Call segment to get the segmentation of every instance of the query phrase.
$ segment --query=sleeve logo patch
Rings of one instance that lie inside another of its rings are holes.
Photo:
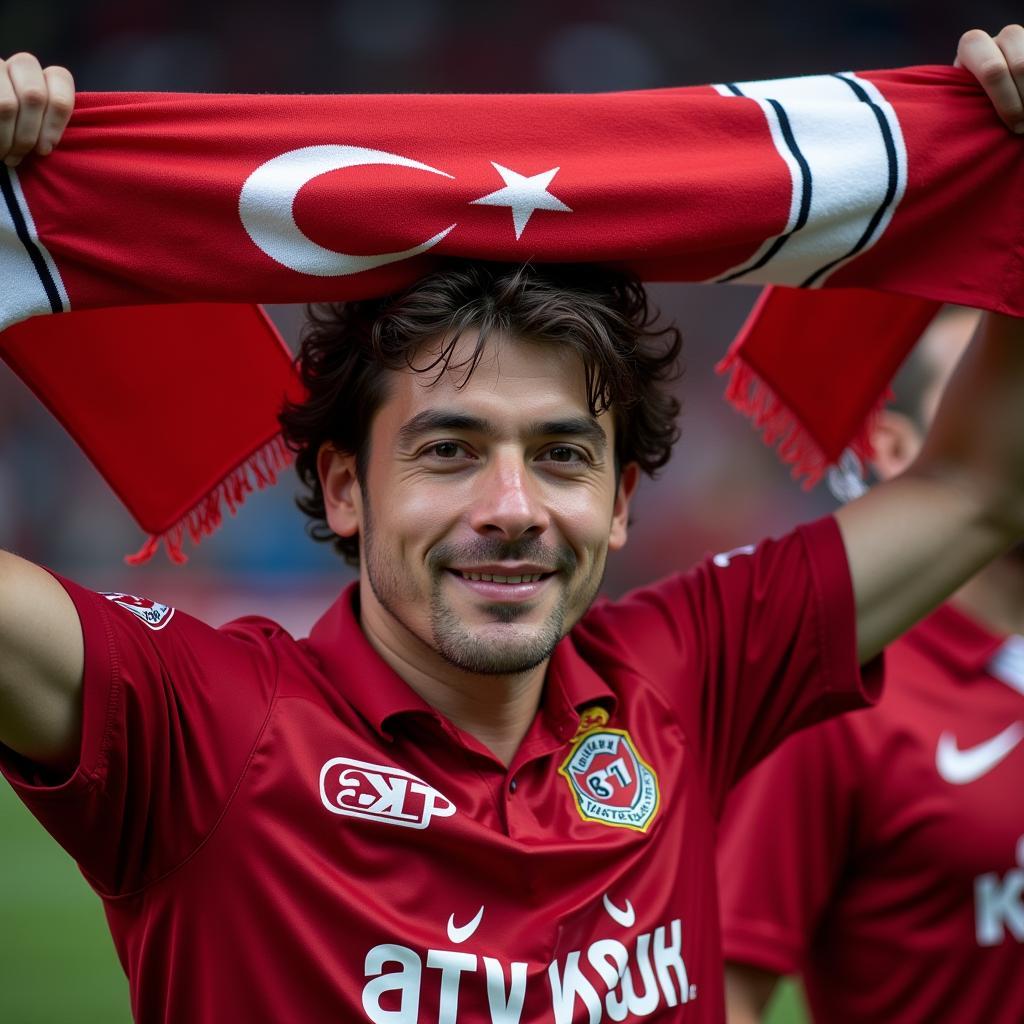
[[[151,600],[120,592],[100,592],[103,597],[134,615],[152,630],[159,630],[166,626],[173,616],[175,610],[171,607]]]
[[[660,803],[658,779],[652,767],[641,758],[630,736],[625,730],[599,727],[586,732],[575,741],[567,758],[558,770],[567,781],[579,815],[583,820],[645,832],[657,813]]]

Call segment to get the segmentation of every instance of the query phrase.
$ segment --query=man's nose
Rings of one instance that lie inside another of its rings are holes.
[[[483,474],[477,477],[470,524],[479,533],[513,540],[529,534],[538,535],[546,530],[550,521],[548,511],[543,501],[539,484],[530,471],[521,453],[499,453],[491,459]]]

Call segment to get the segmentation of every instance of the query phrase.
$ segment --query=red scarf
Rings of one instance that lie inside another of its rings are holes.
[[[297,388],[286,350],[256,303],[369,297],[407,285],[449,255],[502,261],[603,261],[627,267],[649,281],[739,281],[801,286],[769,291],[726,360],[730,398],[754,417],[801,475],[814,479],[849,446],[864,445],[864,426],[898,364],[941,300],[1024,315],[1022,144],[1002,127],[973,78],[958,69],[925,68],[605,95],[395,96],[228,96],[83,93],[65,139],[55,154],[0,176],[0,352],[66,426],[151,538],[141,554],[148,558],[161,538],[179,560],[184,532],[197,539],[288,461],[275,422],[282,397]]]

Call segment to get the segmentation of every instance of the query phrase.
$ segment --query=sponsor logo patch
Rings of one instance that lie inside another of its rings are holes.
[[[136,616],[151,629],[160,630],[173,618],[174,608],[151,600],[120,592],[100,592],[102,596]]]
[[[567,781],[579,814],[583,820],[645,832],[656,815],[660,802],[658,780],[653,768],[641,758],[629,734],[625,730],[609,728],[600,722],[577,737],[559,772]]]
[[[456,813],[456,805],[436,789],[418,777],[398,768],[339,757],[328,760],[320,771],[320,794],[323,805],[334,814],[366,819],[414,829],[427,829],[433,817],[448,817]]]

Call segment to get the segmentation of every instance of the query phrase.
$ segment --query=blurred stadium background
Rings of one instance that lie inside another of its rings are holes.
[[[1019,5],[999,0],[939,5],[921,0],[874,0],[820,4],[733,2],[667,4],[653,0],[521,0],[513,6],[456,0],[294,0],[286,4],[255,0],[115,2],[0,1],[0,56],[24,49],[71,68],[82,90],[334,92],[383,91],[598,91],[762,78],[789,74],[951,61],[960,32],[975,25],[993,30],[1020,17]],[[251,498],[234,521],[192,553],[186,568],[172,568],[158,557],[145,568],[129,570],[120,559],[143,539],[137,528],[71,441],[13,375],[0,363],[0,545],[98,589],[135,591],[187,609],[215,624],[255,611],[272,616],[301,635],[351,574],[323,547],[308,541],[293,503],[293,478]],[[728,549],[829,511],[832,502],[825,493],[804,494],[721,398],[723,383],[713,369],[755,298],[751,289],[660,286],[652,290],[658,306],[683,325],[687,343],[682,443],[661,480],[642,489],[629,548],[609,568],[604,590],[611,595],[697,560],[707,552]],[[0,1020],[14,1024],[111,1024],[129,1020],[126,986],[96,900],[71,863],[4,787],[0,789]],[[790,987],[774,1002],[772,1024],[796,1024],[804,1019],[796,990]],[[303,314],[298,306],[270,310],[287,339],[295,342]]]

